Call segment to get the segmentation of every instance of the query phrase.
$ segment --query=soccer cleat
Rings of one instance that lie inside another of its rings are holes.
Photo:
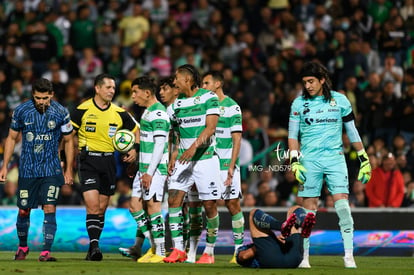
[[[58,260],[54,257],[50,256],[50,251],[42,251],[40,254],[39,258],[38,259],[39,262],[54,262]]]
[[[140,248],[139,248],[136,246],[132,246],[128,248],[121,248],[123,247],[118,248],[119,251],[121,255],[134,259],[135,261],[141,257],[141,253]]]
[[[183,262],[187,259],[187,255],[185,251],[177,250],[179,249],[174,248],[170,255],[169,256],[164,258],[163,261],[166,263],[172,263]]]
[[[149,263],[150,258],[154,255],[156,255],[153,252],[152,248],[149,248],[147,252],[136,261],[139,263]]]
[[[96,247],[89,250],[85,259],[85,260],[94,261],[101,261],[103,257],[102,253],[99,248],[100,247]]]
[[[309,212],[306,216],[301,226],[302,228],[301,236],[304,238],[308,238],[311,234],[312,229],[316,222],[315,214],[311,212]]]
[[[291,228],[295,225],[296,221],[296,214],[294,213],[290,215],[286,221],[282,224],[281,228],[281,232],[282,236],[286,238],[286,237],[290,236]]]
[[[237,264],[236,255],[237,254],[234,254],[230,261],[228,262],[232,264]]]
[[[203,253],[201,257],[200,257],[198,261],[195,262],[198,264],[214,264],[214,255],[210,255],[206,253]]]
[[[354,260],[354,257],[352,256],[345,256],[344,258],[343,256],[344,262],[345,269],[346,268],[357,268],[356,264]]]
[[[14,260],[25,260],[27,255],[29,254],[29,249],[26,245],[26,247],[23,247],[19,246],[14,258]]]
[[[309,258],[308,257],[304,257],[300,264],[299,264],[298,268],[311,268],[309,261]]]
[[[156,254],[152,254],[152,256],[150,258],[147,263],[163,263],[163,261],[165,257],[163,256],[158,255]]]

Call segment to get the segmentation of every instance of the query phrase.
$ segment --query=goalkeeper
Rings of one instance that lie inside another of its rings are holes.
[[[303,94],[293,101],[289,121],[289,136],[288,140],[291,165],[292,170],[300,184],[298,194],[303,200],[302,206],[307,211],[316,214],[318,199],[321,194],[323,182],[325,182],[329,191],[333,196],[335,209],[339,219],[339,224],[345,251],[344,264],[346,268],[357,268],[353,255],[353,236],[354,226],[348,199],[349,187],[347,168],[342,146],[342,135],[344,127],[349,138],[357,152],[361,163],[358,180],[365,184],[371,178],[371,167],[359,135],[354,123],[354,117],[349,100],[342,94],[331,90],[331,83],[328,72],[324,66],[316,62],[309,62],[304,65],[301,75],[304,88]],[[304,238],[304,256],[299,268],[310,268],[309,257],[309,238]]]

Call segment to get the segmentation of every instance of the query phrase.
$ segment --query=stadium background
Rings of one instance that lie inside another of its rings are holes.
[[[372,256],[414,256],[414,221],[413,217],[414,209],[359,209],[354,212],[355,230],[355,255]],[[53,248],[54,251],[76,252],[87,251],[89,245],[84,223],[85,209],[77,207],[59,207],[57,215],[58,228]],[[119,247],[129,247],[134,241],[136,226],[127,209],[121,209],[109,208],[106,214],[105,226],[100,243],[101,251],[117,253]],[[333,209],[323,212],[318,213],[316,226],[311,235],[311,247],[310,254],[315,255],[343,255],[343,246],[337,223],[337,217]],[[16,208],[7,207],[0,210],[0,249],[4,251],[14,251],[18,240],[15,231]],[[233,246],[231,227],[231,218],[225,209],[220,209],[220,229],[215,250],[216,254],[232,254]],[[32,251],[40,251],[42,247],[42,228],[43,216],[40,209],[35,209],[32,215],[29,236],[29,246]],[[268,211],[278,218],[283,219],[286,209],[280,208],[269,208]],[[202,233],[199,249],[199,254],[203,251],[205,244],[205,232]],[[245,243],[249,243],[251,239],[248,231],[246,230]],[[245,218],[248,219],[248,209],[244,209]],[[147,241],[144,245],[144,250],[149,247]]]
[[[413,12],[405,12],[414,5],[399,1],[327,1],[321,0],[261,1],[257,0],[213,1],[170,1],[169,21],[161,22],[146,8],[143,13],[153,26],[161,25],[161,32],[166,38],[165,45],[170,51],[170,74],[179,62],[189,62],[190,58],[201,72],[214,68],[231,68],[233,75],[225,91],[242,103],[246,114],[249,106],[241,94],[249,94],[248,83],[243,74],[246,68],[252,67],[271,84],[271,94],[275,95],[273,107],[266,115],[270,117],[270,124],[252,130],[258,131],[252,135],[246,131],[246,137],[254,146],[254,154],[258,156],[267,150],[286,126],[287,114],[286,107],[298,91],[297,67],[305,60],[320,59],[326,63],[333,77],[335,89],[341,90],[351,97],[357,95],[354,105],[361,119],[359,127],[367,146],[372,145],[375,135],[369,130],[382,129],[388,138],[392,138],[389,133],[396,133],[403,120],[396,120],[391,124],[369,124],[379,121],[382,112],[377,112],[378,117],[372,117],[369,102],[361,103],[360,93],[365,93],[368,82],[368,74],[379,69],[375,67],[368,67],[365,77],[357,77],[358,87],[349,92],[345,80],[347,76],[356,77],[356,72],[361,69],[357,64],[347,67],[350,58],[344,58],[351,43],[369,41],[373,51],[379,55],[381,65],[389,53],[382,45],[387,23],[395,26],[396,18],[403,17],[403,25],[396,29],[394,34],[403,34],[402,44],[391,53],[397,58],[397,65],[404,70],[404,77],[401,83],[401,99],[406,99],[406,88],[414,83],[413,50]],[[7,119],[15,106],[30,97],[30,83],[33,77],[57,60],[65,71],[70,73],[68,82],[53,81],[57,99],[70,109],[90,93],[90,79],[85,75],[74,74],[62,65],[62,51],[49,60],[49,50],[38,55],[22,55],[23,37],[7,32],[11,24],[17,22],[21,29],[20,35],[29,35],[24,28],[38,21],[45,23],[50,31],[57,29],[52,26],[62,15],[59,8],[69,3],[68,17],[71,24],[78,20],[78,11],[83,4],[96,3],[91,6],[90,23],[98,36],[109,24],[116,30],[119,18],[131,12],[131,1],[20,1],[1,1],[0,18],[1,22],[0,111],[0,137],[3,143],[8,127]],[[388,254],[413,256],[413,208],[389,209],[369,209],[357,207],[353,209],[356,227],[356,254]],[[86,232],[84,228],[84,211],[82,207],[68,208],[59,207],[57,217],[59,226],[55,250],[86,250]],[[119,245],[127,246],[133,242],[135,226],[126,209],[111,208],[108,212],[107,223],[103,235],[103,250],[114,252]],[[337,230],[337,219],[334,212],[319,212],[315,233],[312,237],[312,253],[340,253],[340,236]],[[14,250],[17,243],[15,231],[16,207],[1,207],[0,212],[0,250]],[[329,16],[332,20],[325,32],[327,36],[326,44],[340,43],[333,52],[319,47],[315,35],[308,30],[314,15],[321,5],[327,8],[315,18],[323,22]],[[156,55],[155,36],[150,36],[145,56],[140,55],[136,67],[136,74],[148,73],[156,78],[161,77],[160,71],[154,70],[156,63],[148,62]],[[37,248],[40,244],[42,215],[37,209],[33,212],[30,232],[31,247]],[[115,101],[120,104],[128,104],[130,76],[121,71],[118,77],[119,90]],[[222,230],[217,251],[224,252],[230,249],[231,239],[226,211],[222,211]],[[236,42],[232,49],[237,49],[239,54],[225,57],[234,59],[220,60],[218,54],[225,48],[224,33],[233,32]],[[369,33],[360,32],[359,23],[366,24],[366,18],[355,19],[354,15],[359,8],[375,20]],[[205,25],[189,24],[190,28],[180,30],[171,24],[175,21],[181,22],[193,14],[198,14],[197,22]],[[96,66],[109,72],[108,59],[94,44]],[[408,141],[405,145],[408,163],[403,169],[410,174],[413,168],[413,160],[407,152],[411,145]],[[187,3],[186,13],[181,16],[176,9],[179,2]],[[76,58],[80,60],[82,56],[82,46],[73,44]],[[182,36],[184,43],[182,49],[173,44],[175,36]],[[206,16],[205,10],[209,14],[222,13],[221,21]],[[271,210],[281,218],[285,208],[281,207]],[[15,3],[22,4],[23,10],[12,10]],[[113,11],[110,6],[114,3],[120,4],[119,9]],[[273,75],[281,75],[284,82],[277,82]],[[299,41],[304,29],[307,42]],[[290,2],[291,8],[274,4]],[[375,13],[379,7],[386,12],[380,15]],[[16,153],[13,165],[17,166],[19,155]],[[140,110],[130,108],[138,118]],[[255,182],[246,175],[247,184]],[[346,34],[341,41],[336,34]],[[412,125],[412,119],[406,119],[408,125]],[[245,129],[250,129],[246,119]],[[303,25],[296,28],[298,21]],[[385,152],[377,151],[380,156]],[[143,1],[148,4],[155,1]],[[89,39],[80,42],[88,43]],[[56,66],[50,72],[55,72]],[[240,19],[240,12],[244,13]]]

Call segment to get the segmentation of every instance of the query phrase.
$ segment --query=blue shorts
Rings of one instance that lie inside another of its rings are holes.
[[[282,244],[277,240],[275,235],[270,235],[266,237],[253,238],[253,242],[256,247],[256,258],[259,263],[261,268],[294,268],[298,267],[301,262],[303,258],[303,239],[299,233],[293,234],[286,239],[286,243]]]
[[[302,191],[299,187],[298,197],[320,197],[323,184],[325,182],[329,191],[332,195],[341,193],[348,194],[349,192],[349,186],[348,171],[344,155],[342,154],[338,154],[330,153],[330,156],[322,156],[314,157],[306,156],[300,161],[307,170],[305,174],[306,179]]]
[[[63,174],[58,174],[53,176],[37,178],[19,178],[18,180],[17,201],[17,205],[20,209],[37,208],[39,204],[42,205],[56,205],[60,194],[60,188],[64,183],[64,179]]]

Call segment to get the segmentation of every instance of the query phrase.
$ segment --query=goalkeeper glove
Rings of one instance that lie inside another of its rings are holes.
[[[360,169],[358,175],[358,180],[365,184],[370,180],[371,176],[371,167],[367,153],[366,154],[365,150],[361,150],[357,152],[360,163]]]
[[[304,184],[304,182],[306,179],[305,174],[307,170],[305,168],[299,161],[298,158],[299,158],[297,150],[292,150],[290,156],[291,169],[295,176],[295,177],[300,184]]]

